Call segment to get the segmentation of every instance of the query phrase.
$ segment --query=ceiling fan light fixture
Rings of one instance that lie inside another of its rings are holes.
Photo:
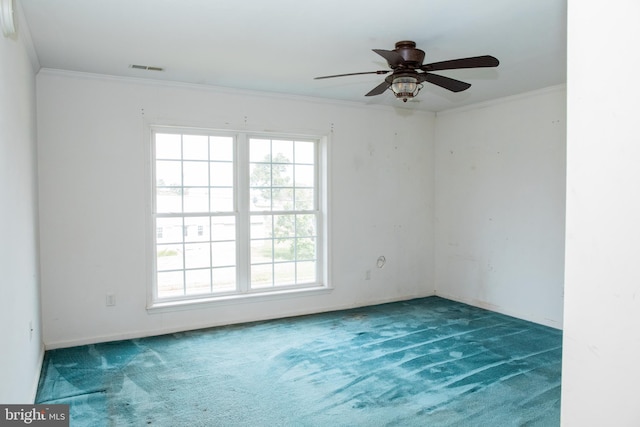
[[[399,76],[394,78],[392,83],[391,88],[396,98],[402,99],[405,103],[410,98],[414,97],[418,94],[422,87],[417,78],[410,76]]]

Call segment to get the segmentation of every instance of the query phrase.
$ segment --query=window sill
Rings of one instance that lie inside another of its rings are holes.
[[[157,313],[205,308],[221,305],[264,301],[287,298],[295,298],[304,296],[319,295],[330,293],[334,288],[326,286],[316,286],[316,287],[289,289],[275,291],[228,295],[220,296],[210,296],[194,299],[150,303],[147,307],[148,313]]]

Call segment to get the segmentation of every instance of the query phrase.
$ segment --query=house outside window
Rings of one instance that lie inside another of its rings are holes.
[[[155,231],[152,288],[152,302],[179,301],[290,290],[326,287],[325,272],[323,206],[321,151],[321,138],[221,132],[155,127],[152,131],[152,220]]]

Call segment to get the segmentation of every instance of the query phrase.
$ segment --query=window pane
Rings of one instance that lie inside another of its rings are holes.
[[[177,270],[183,268],[183,246],[174,244],[161,244],[156,246],[156,265],[157,271]]]
[[[273,283],[272,264],[267,264],[263,265],[251,265],[251,288],[255,289],[258,288],[271,287]]]
[[[159,133],[155,135],[155,155],[157,159],[181,159],[181,135],[177,134],[163,134]]]
[[[175,161],[160,160],[156,162],[156,166],[155,173],[157,186],[168,186],[177,187],[182,185],[181,167],[181,162]]]
[[[272,164],[272,186],[277,187],[292,187],[294,182],[293,177],[293,166],[289,165],[279,164]]]
[[[190,243],[184,245],[185,255],[185,268],[202,268],[210,266],[210,243]]]
[[[295,210],[310,210],[314,209],[314,189],[300,189],[296,188],[294,191],[295,197]]]
[[[271,187],[271,165],[268,163],[252,163],[250,166],[250,187]]]
[[[315,238],[298,238],[296,242],[296,260],[315,260],[316,256],[316,251]]]
[[[157,284],[157,293],[159,298],[166,298],[184,295],[183,271],[179,271],[177,272],[159,272],[157,275],[156,286]]]
[[[281,261],[295,261],[295,239],[279,239],[274,241],[274,260]]]
[[[215,242],[211,244],[212,254],[211,265],[215,267],[234,266],[236,257],[235,242]]]
[[[177,213],[182,212],[182,188],[157,188],[156,193],[156,212],[161,213]]]
[[[274,140],[272,143],[272,163],[291,163],[293,160],[293,141],[289,141]]]
[[[232,291],[236,289],[236,267],[226,267],[224,268],[215,268],[212,270],[213,276],[213,292],[225,292]]]
[[[233,164],[229,162],[211,162],[210,165],[211,181],[210,185],[213,186],[232,187],[234,179],[233,174]]]
[[[229,161],[233,161],[234,156],[233,150],[233,137],[228,137],[210,136],[210,160]]]
[[[273,223],[274,225],[274,238],[295,237],[295,232],[296,222],[295,215],[291,214],[292,215],[274,215]]]
[[[184,212],[209,212],[209,188],[192,188],[184,187]]]
[[[207,162],[189,161],[185,161],[183,164],[183,186],[209,186],[209,175],[208,164]]]
[[[287,188],[274,188],[272,191],[272,198],[273,196],[272,205],[272,210],[292,210],[294,206],[293,199],[293,189]]]
[[[272,250],[273,240],[269,239],[259,239],[251,241],[251,261],[250,259],[251,264],[255,264],[268,263],[272,262],[273,258],[273,254]]]
[[[211,235],[212,235],[211,240],[214,241],[235,240],[236,236],[235,222],[235,218],[230,216],[226,216],[222,217],[211,217],[212,226]]]
[[[230,212],[234,211],[234,195],[233,188],[211,188],[210,191],[211,191],[210,210],[212,212]]]
[[[182,218],[158,218],[156,221],[156,242],[160,244],[163,243],[181,243],[183,240],[182,225],[183,227]]]
[[[310,165],[295,165],[295,187],[315,187],[315,170],[314,166]]]
[[[267,139],[250,139],[250,162],[271,162],[271,141]]]
[[[192,160],[208,160],[209,156],[208,149],[209,149],[208,142],[208,137],[201,135],[183,135],[183,159]]]
[[[274,265],[274,285],[280,285],[295,284],[295,263],[279,263]]]
[[[312,214],[303,215],[296,215],[296,237],[311,237],[316,236],[316,223],[315,225],[316,216]]]
[[[271,237],[273,236],[272,221],[273,216],[269,215],[260,216],[258,215],[252,215],[250,221],[251,221],[250,232],[250,237],[253,239],[257,239]]]
[[[316,261],[309,261],[307,262],[298,262],[296,272],[296,283],[312,283],[316,282]]]
[[[199,270],[188,270],[185,272],[186,280],[186,294],[188,295],[208,293],[211,291],[211,269],[201,269]]]
[[[251,189],[250,194],[250,211],[266,211],[271,210],[271,189]]]
[[[296,141],[295,144],[295,157],[294,159],[295,163],[315,164],[315,143],[311,142]]]
[[[185,242],[201,242],[210,240],[210,234],[209,217],[186,217],[184,220],[184,225],[186,228],[186,233],[183,233]]]

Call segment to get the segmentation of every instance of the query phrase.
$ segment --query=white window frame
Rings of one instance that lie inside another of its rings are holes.
[[[238,131],[156,125],[150,125],[148,129],[149,169],[148,193],[150,197],[148,217],[152,232],[148,234],[148,266],[149,285],[147,309],[151,311],[189,308],[195,305],[207,305],[249,299],[254,300],[324,293],[332,290],[329,280],[329,242],[328,187],[329,177],[327,165],[329,137],[325,135]],[[215,293],[167,298],[158,298],[156,279],[156,243],[157,239],[156,224],[155,133],[189,134],[200,135],[230,136],[234,138],[234,212],[236,220],[236,290],[228,293]],[[316,217],[316,280],[311,283],[251,289],[249,276],[250,272],[250,220],[251,214],[249,206],[249,138],[313,141],[315,145],[315,201],[313,210]]]

